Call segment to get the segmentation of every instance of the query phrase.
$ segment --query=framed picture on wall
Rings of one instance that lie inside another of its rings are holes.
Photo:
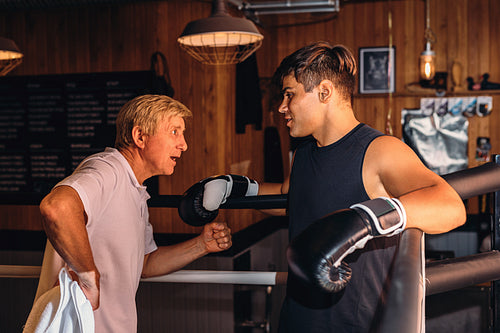
[[[359,92],[363,94],[380,93],[385,93],[394,92],[395,88],[395,47],[368,47],[359,49]]]

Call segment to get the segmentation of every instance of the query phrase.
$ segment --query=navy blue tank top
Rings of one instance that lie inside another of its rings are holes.
[[[282,317],[280,321],[280,332],[371,332],[377,324],[379,306],[384,294],[384,287],[399,237],[380,238],[369,241],[364,249],[356,251],[344,259],[352,269],[352,278],[344,290],[338,293],[328,294],[301,284],[290,273],[287,286],[287,296],[282,311]],[[297,148],[290,178],[289,199],[289,235],[291,240],[313,222],[324,216],[337,210],[347,208],[356,203],[370,199],[365,189],[362,178],[362,168],[366,151],[370,143],[382,133],[364,124],[360,124],[340,140],[328,146],[318,147],[315,140],[306,141]]]

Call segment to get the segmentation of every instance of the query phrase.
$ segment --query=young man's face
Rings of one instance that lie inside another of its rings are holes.
[[[187,144],[184,136],[185,126],[185,122],[183,118],[178,116],[174,116],[167,119],[162,120],[159,124],[155,135],[148,136],[146,140],[146,144],[143,151],[143,157],[146,162],[146,166],[152,175],[169,175],[173,174],[177,159],[181,157],[182,152],[187,151]]]
[[[303,84],[297,82],[293,74],[284,77],[282,88],[283,100],[279,107],[278,111],[284,114],[285,119],[290,130],[290,135],[293,137],[302,137],[314,134],[314,133],[321,124],[320,114],[316,110],[320,104],[318,94],[318,88],[316,87],[310,92],[305,92]]]

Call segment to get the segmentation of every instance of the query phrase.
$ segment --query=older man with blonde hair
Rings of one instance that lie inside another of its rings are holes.
[[[137,319],[135,297],[140,278],[167,274],[180,269],[194,260],[212,252],[222,251],[231,247],[231,234],[227,224],[215,222],[205,225],[202,233],[190,240],[170,246],[157,247],[153,238],[153,231],[149,219],[147,203],[149,196],[143,182],[154,175],[172,175],[177,161],[188,147],[184,136],[186,118],[191,117],[191,111],[178,101],[164,95],[145,95],[134,98],[122,107],[116,119],[117,134],[114,148],[107,148],[102,152],[87,157],[72,174],[57,184],[54,188],[41,202],[40,209],[48,241],[36,300],[57,282],[57,274],[64,266],[80,287],[94,310],[96,332],[137,332]]]

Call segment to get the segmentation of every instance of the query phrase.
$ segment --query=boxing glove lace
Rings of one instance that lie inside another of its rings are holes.
[[[217,216],[220,205],[226,202],[227,198],[232,197],[236,197],[253,196],[257,195],[259,187],[257,182],[245,176],[235,175],[220,175],[203,179],[192,186],[184,193],[178,208],[179,214],[183,221],[194,226],[201,226],[214,220]]]
[[[326,291],[337,292],[343,289],[350,279],[351,271],[348,265],[342,261],[347,255],[363,247],[371,239],[384,236],[389,237],[404,231],[406,224],[406,213],[400,201],[394,198],[377,198],[356,204],[347,209],[340,210],[330,214],[313,223],[292,240],[287,250],[287,258],[291,271],[299,278],[305,282],[317,286]]]

